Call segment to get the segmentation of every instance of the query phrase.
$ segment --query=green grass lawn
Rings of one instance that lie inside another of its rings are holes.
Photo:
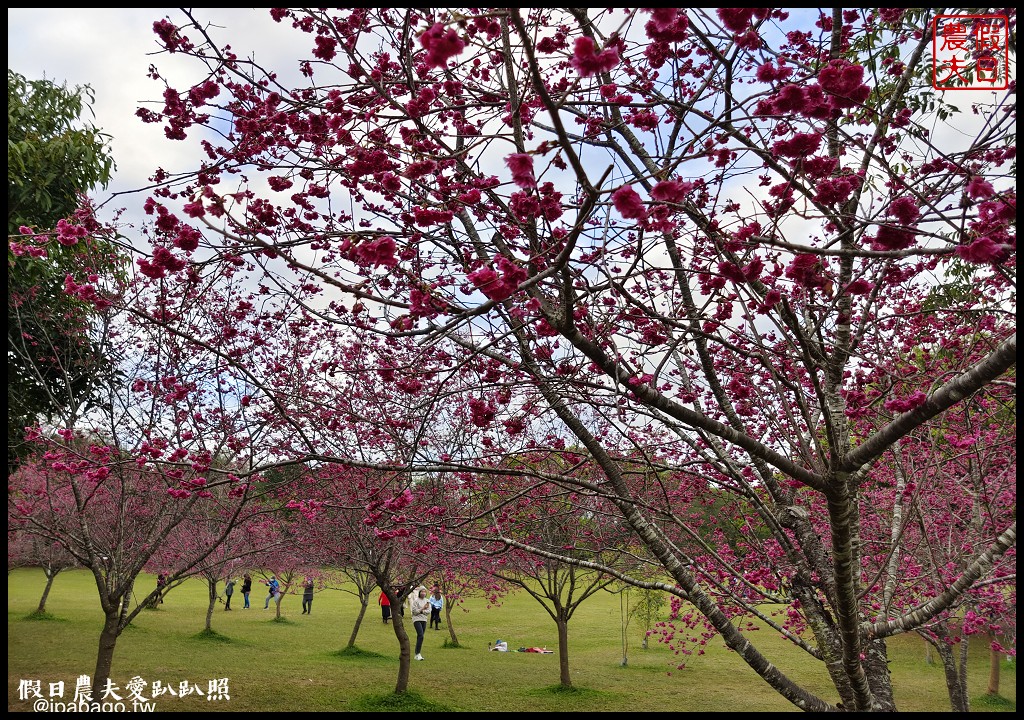
[[[283,623],[273,622],[273,610],[263,610],[264,593],[253,593],[251,610],[242,610],[242,595],[236,592],[231,613],[218,606],[213,621],[214,636],[202,637],[207,601],[205,585],[195,579],[172,591],[158,611],[144,611],[118,640],[111,680],[122,689],[133,676],[175,687],[184,680],[206,692],[211,679],[228,678],[230,700],[163,696],[157,700],[157,711],[467,710],[472,711],[796,711],[718,640],[702,656],[691,657],[683,670],[673,667],[678,658],[664,645],[653,642],[648,650],[640,649],[642,630],[632,625],[628,631],[628,665],[623,668],[619,596],[602,592],[583,604],[569,625],[573,693],[558,691],[558,655],[487,652],[488,643],[501,637],[510,647],[543,646],[557,650],[555,626],[540,606],[523,592],[507,598],[501,606],[487,609],[485,601],[469,601],[469,612],[454,611],[453,618],[463,649],[442,648],[448,632],[428,629],[423,651],[425,662],[412,662],[410,689],[416,694],[398,701],[389,696],[396,680],[398,648],[391,625],[383,625],[377,605],[369,607],[357,644],[362,653],[339,654],[347,642],[359,606],[353,595],[337,591],[317,592],[311,616],[301,615],[301,597],[289,594],[282,602]],[[41,680],[44,697],[51,682],[64,681],[66,698],[73,695],[77,677],[93,673],[101,619],[92,575],[80,570],[59,574],[48,601],[49,620],[26,619],[38,603],[45,579],[41,570],[25,569],[8,574],[8,710],[27,711],[32,704],[18,699],[20,680]],[[891,666],[899,708],[904,711],[949,711],[941,666],[926,664],[923,639],[909,634],[890,641]],[[831,701],[836,701],[821,665],[788,646],[769,630],[753,633],[769,658],[792,677]],[[973,648],[969,680],[973,710],[1015,711],[1015,665],[1004,664],[1001,693],[1006,703],[983,698],[988,674],[988,651],[981,642]],[[139,583],[148,592],[156,581],[147,575]]]

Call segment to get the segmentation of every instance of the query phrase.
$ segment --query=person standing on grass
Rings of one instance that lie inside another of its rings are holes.
[[[241,589],[244,599],[244,605],[243,609],[250,609],[250,595],[252,587],[252,580],[250,575],[247,572],[243,577]]]
[[[387,624],[391,616],[390,602],[384,590],[382,590],[379,597],[378,601],[382,611],[382,620],[384,624]]]
[[[429,626],[436,630],[440,630],[441,616],[440,614],[444,604],[444,600],[438,585],[434,584],[432,593],[428,599],[431,607]]]
[[[410,599],[410,612],[417,637],[415,651],[415,660],[424,661],[421,650],[431,607],[426,587],[420,585]]]
[[[225,591],[225,595],[226,599],[225,604],[225,611],[230,611],[231,609],[230,605],[232,596],[234,591],[234,587],[236,583],[235,579],[229,577],[226,582]]]
[[[311,614],[311,607],[313,599],[314,589],[314,582],[311,577],[307,576],[303,584],[302,613],[300,614]]]
[[[268,609],[271,600],[276,600],[276,597],[279,593],[279,583],[275,576],[272,576],[271,580],[267,584],[269,593],[265,603],[265,609]]]

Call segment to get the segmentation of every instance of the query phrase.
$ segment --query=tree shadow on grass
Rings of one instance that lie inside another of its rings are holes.
[[[46,611],[41,612],[37,610],[30,613],[24,616],[22,620],[30,621],[53,622],[65,622],[67,621]]]
[[[330,653],[328,657],[350,660],[354,659],[367,660],[386,660],[390,661],[394,659],[372,651],[362,649],[356,646],[352,646]]]
[[[356,698],[351,703],[350,710],[364,712],[452,712],[454,708],[427,699],[413,690],[399,694],[393,693],[368,695]]]
[[[1016,707],[1016,702],[998,695],[987,694],[973,699],[972,704],[979,707],[999,711],[1015,711]]]
[[[192,636],[192,639],[207,642],[212,642],[228,644],[235,642],[231,638],[216,631],[211,629],[208,630],[204,629],[204,630]]]
[[[595,699],[612,697],[615,694],[608,692],[574,686],[567,687],[559,684],[558,684],[526,691],[526,695],[539,696],[569,697],[581,700]]]

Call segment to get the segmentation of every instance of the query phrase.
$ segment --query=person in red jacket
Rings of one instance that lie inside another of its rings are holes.
[[[383,623],[388,623],[391,613],[390,602],[385,592],[382,590],[379,597],[379,603],[381,607]]]

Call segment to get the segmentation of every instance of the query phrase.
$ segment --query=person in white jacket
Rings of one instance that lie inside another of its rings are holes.
[[[426,587],[421,585],[416,590],[410,597],[409,603],[411,616],[417,637],[415,651],[415,659],[421,661],[424,659],[421,653],[422,645],[431,608]]]

